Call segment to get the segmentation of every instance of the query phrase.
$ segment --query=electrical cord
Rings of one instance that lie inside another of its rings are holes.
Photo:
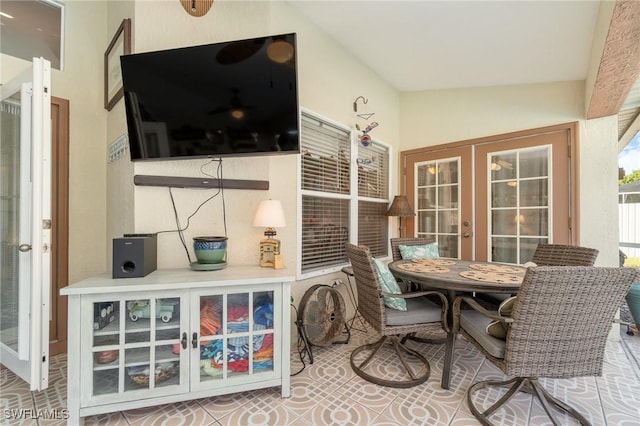
[[[290,305],[294,310],[296,314],[296,319],[295,323],[298,329],[298,334],[297,349],[300,360],[303,366],[297,372],[290,374],[291,377],[295,376],[301,373],[306,368],[306,364],[304,359],[306,353],[311,358],[308,346],[304,339],[302,335],[304,332],[300,323],[297,319],[298,317],[298,311],[296,307],[291,303]]]
[[[171,186],[168,188],[176,223],[177,229],[159,231],[156,234],[177,232],[179,236],[182,245],[186,253],[189,264],[193,263],[192,262],[190,255],[184,236],[183,232],[187,230],[190,225],[190,221],[203,206],[220,194],[222,198],[224,234],[227,236],[226,205],[224,195],[224,189],[222,183],[222,159],[211,159],[211,160],[201,165],[200,170],[201,173],[206,176],[216,178],[218,183],[218,187],[216,192],[201,203],[187,218],[184,228],[181,227],[178,213]],[[205,172],[204,167],[214,162],[218,162],[215,176]]]

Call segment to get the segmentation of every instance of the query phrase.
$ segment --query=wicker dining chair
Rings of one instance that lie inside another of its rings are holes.
[[[391,238],[390,240],[392,255],[392,261],[402,260],[401,253],[399,247],[401,245],[411,246],[420,245],[424,245],[429,244],[435,242],[434,238],[424,237],[404,237],[400,238]]]
[[[599,250],[586,247],[556,244],[538,244],[535,250],[531,261],[538,266],[594,266]],[[512,294],[497,293],[477,294],[481,298],[495,304],[499,304],[506,299],[512,296]]]
[[[446,319],[449,304],[443,294],[435,291],[425,291],[397,294],[383,293],[369,249],[349,244],[345,244],[346,253],[352,265],[357,292],[358,306],[361,315],[381,336],[376,342],[363,345],[353,351],[350,358],[351,367],[356,374],[367,381],[384,386],[399,388],[406,388],[418,385],[426,381],[430,375],[430,366],[428,361],[423,355],[407,346],[405,337],[409,334],[426,331],[433,328],[448,330]],[[376,374],[371,370],[389,371],[388,359],[383,357],[388,346],[387,342],[394,349],[399,369],[403,371],[405,377],[385,377],[381,374]],[[408,311],[402,311],[385,307],[384,296],[406,299]],[[431,295],[440,299],[442,305],[437,305],[424,297]],[[383,359],[384,363],[375,364],[375,359]],[[357,355],[366,350],[363,360]],[[412,362],[404,356],[411,356]]]
[[[599,251],[593,248],[556,244],[538,244],[534,253],[531,261],[538,266],[593,266],[597,258]]]
[[[474,416],[484,425],[491,425],[489,417],[521,390],[531,393],[541,402],[543,408],[554,424],[562,424],[555,421],[553,406],[570,415],[583,424],[590,424],[585,417],[569,405],[553,396],[540,385],[538,378],[566,378],[601,375],[607,338],[615,315],[632,283],[640,276],[640,271],[630,268],[566,266],[543,266],[528,268],[515,300],[511,317],[502,317],[495,312],[486,311],[471,297],[457,297],[453,303],[454,331],[462,333],[492,362],[511,378],[503,381],[488,380],[475,383],[467,390],[467,402]],[[509,325],[505,341],[488,335],[485,326],[495,318]],[[480,408],[475,401],[498,400],[487,408]],[[494,387],[511,386],[500,398]],[[474,399],[476,392],[486,388],[488,393]],[[473,309],[462,310],[461,306],[463,301]]]

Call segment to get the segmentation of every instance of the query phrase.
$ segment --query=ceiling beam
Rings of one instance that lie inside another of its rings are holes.
[[[597,74],[587,108],[586,119],[593,119],[617,114],[631,88],[640,75],[640,1],[634,0],[620,0],[616,1]]]

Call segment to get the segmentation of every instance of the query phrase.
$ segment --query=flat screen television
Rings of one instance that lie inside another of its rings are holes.
[[[127,55],[120,57],[131,161],[189,158],[299,153],[299,120],[296,61],[296,35],[292,33],[242,40]]]

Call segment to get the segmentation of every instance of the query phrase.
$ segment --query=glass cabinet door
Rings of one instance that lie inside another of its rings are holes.
[[[199,330],[197,359],[199,368],[194,370],[197,380],[194,382],[204,384],[218,380],[239,378],[237,380],[253,375],[274,372],[274,291],[249,291],[224,294],[209,294],[197,296],[200,309],[197,318],[192,318]]]
[[[153,391],[155,395],[176,392],[175,386],[187,385],[187,341],[186,326],[181,327],[181,297],[164,297],[162,298],[131,298],[107,301],[96,301],[91,304],[93,321],[92,341],[90,347],[92,359],[92,382],[90,400],[98,397],[112,399],[127,399],[131,393],[141,391],[146,392]],[[181,363],[181,356],[186,360]]]

